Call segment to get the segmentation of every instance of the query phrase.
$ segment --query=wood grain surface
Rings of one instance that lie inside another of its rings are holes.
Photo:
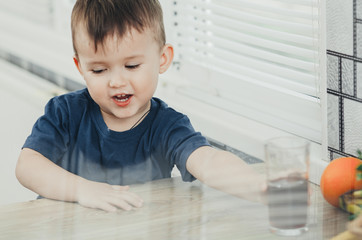
[[[177,239],[199,240],[208,239],[317,239],[329,239],[346,230],[345,226],[348,220],[348,214],[331,206],[323,199],[318,186],[311,184],[311,201],[308,211],[308,219],[309,231],[297,237],[280,237],[269,232],[268,210],[267,205],[246,201],[210,188],[198,182],[188,183],[182,182],[181,178],[177,177],[169,179],[159,180],[144,184],[131,186],[131,190],[137,193],[145,200],[144,207],[127,212],[120,210],[115,213],[109,213],[99,210],[86,208],[74,203],[69,203],[45,199],[0,206],[0,239],[45,239],[49,240],[56,239],[151,239],[164,240]]]

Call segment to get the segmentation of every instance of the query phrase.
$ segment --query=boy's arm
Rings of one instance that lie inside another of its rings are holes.
[[[106,211],[115,211],[117,207],[127,210],[131,210],[132,206],[139,207],[142,205],[142,199],[135,194],[128,191],[128,186],[116,186],[87,180],[81,177],[71,173],[60,167],[36,151],[24,147],[20,154],[16,168],[16,175],[20,183],[24,186],[44,197],[52,199],[73,202],[78,202],[83,206],[102,209]]]
[[[229,152],[218,150],[208,146],[204,146],[199,148],[192,153],[188,159],[186,165],[187,169],[191,174],[202,182],[209,186],[242,198],[250,200],[263,202],[265,201],[264,196],[266,189],[266,181],[264,176],[255,172],[249,165],[235,155]]]

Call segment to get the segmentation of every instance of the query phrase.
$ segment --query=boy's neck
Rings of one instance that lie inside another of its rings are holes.
[[[116,118],[115,116],[111,116],[107,113],[101,110],[101,113],[104,121],[108,128],[109,129],[118,132],[122,132],[130,130],[138,126],[147,116],[151,109],[151,101],[149,101],[145,108],[134,116],[127,118]]]

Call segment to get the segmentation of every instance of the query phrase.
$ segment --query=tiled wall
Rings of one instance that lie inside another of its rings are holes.
[[[328,148],[330,156],[330,160],[343,156],[357,156],[356,149],[362,149],[362,0],[327,0],[327,81],[328,103]]]

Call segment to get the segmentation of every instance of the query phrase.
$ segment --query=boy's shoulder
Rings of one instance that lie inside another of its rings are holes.
[[[89,101],[90,103],[91,99],[91,98],[87,89],[86,88],[84,89],[78,90],[66,93],[55,97],[50,100],[54,104],[62,106],[69,108],[70,107],[82,106],[86,106]]]
[[[94,106],[95,104],[91,98],[87,89],[82,89],[75,91],[70,92],[57,96],[56,96],[49,100],[45,108],[45,114],[48,116],[67,118],[71,118],[75,120],[80,119],[82,115],[86,113],[95,108]]]
[[[185,115],[179,112],[172,108],[173,107],[168,106],[168,104],[162,100],[156,97],[154,97],[152,98],[153,102],[152,105],[156,105],[155,106],[158,110],[159,114],[164,114],[169,116],[180,117],[184,117]]]
[[[54,97],[54,98],[59,100],[62,101],[70,101],[74,100],[85,101],[89,100],[89,98],[90,96],[88,91],[87,88],[83,88],[85,89],[82,89],[70,92]]]
[[[160,99],[155,97],[152,98],[153,101],[152,106],[158,110],[154,111],[156,112],[156,122],[166,128],[166,126],[172,126],[176,123],[181,124],[189,124],[189,118],[184,114],[180,112],[169,106],[168,105],[167,103]]]

